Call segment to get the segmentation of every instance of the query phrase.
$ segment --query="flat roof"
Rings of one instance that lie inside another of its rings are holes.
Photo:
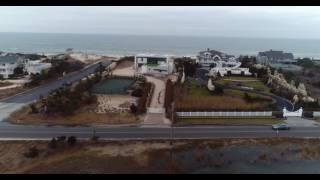
[[[17,62],[18,58],[19,60],[19,56],[13,55],[9,56],[0,56],[0,64],[10,63],[14,63]]]

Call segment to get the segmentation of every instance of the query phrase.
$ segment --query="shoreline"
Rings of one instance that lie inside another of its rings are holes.
[[[134,56],[138,54],[150,54],[161,55],[165,56],[166,55],[176,57],[190,57],[195,58],[197,55],[197,53],[183,53],[185,54],[177,53],[164,52],[150,51],[140,51],[133,53],[125,53],[127,52],[119,53],[108,53],[108,51],[92,50],[75,50],[75,51],[70,53],[70,54],[77,55],[89,55],[94,56],[109,57],[120,58],[128,56]],[[7,49],[2,51],[0,48],[0,52],[7,53],[13,53],[30,54],[43,55],[48,57],[57,55],[62,54],[67,54],[69,53],[64,50],[58,51],[49,51],[45,52],[35,51],[27,51],[7,50],[10,49],[19,49],[17,48],[9,48]],[[318,62],[320,62],[320,55],[317,57],[308,55],[302,56],[301,53],[294,53],[296,54],[294,59],[310,58],[312,60]],[[256,53],[252,53],[252,51],[251,51],[247,53],[230,53],[228,54],[232,54],[236,57],[245,56],[257,56],[258,50]]]

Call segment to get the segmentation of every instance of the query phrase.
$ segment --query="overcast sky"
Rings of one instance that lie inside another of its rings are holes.
[[[231,37],[264,37],[268,38],[272,37],[279,38],[320,38],[320,7],[215,7],[121,7],[94,7],[0,7],[0,32],[38,32],[61,33],[125,34],[150,35],[216,36]]]

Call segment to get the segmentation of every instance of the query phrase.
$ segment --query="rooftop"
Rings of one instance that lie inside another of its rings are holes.
[[[0,56],[0,64],[13,63],[18,62],[16,61],[20,58],[19,57],[18,55],[11,55],[9,56]]]
[[[200,51],[199,54],[202,55],[207,52],[210,52],[213,56],[216,55],[220,56],[221,57],[235,57],[233,55],[229,55],[222,52],[216,50],[212,50],[208,48],[206,48],[208,49],[204,51]]]
[[[283,51],[279,51],[269,50],[271,51],[259,52],[260,57],[261,56],[267,56],[268,58],[279,59],[293,59],[294,57],[292,53],[284,53]]]

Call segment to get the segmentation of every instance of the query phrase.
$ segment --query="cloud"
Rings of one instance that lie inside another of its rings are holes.
[[[0,31],[19,32],[19,31],[28,32],[76,33],[103,33],[140,34],[178,35],[195,36],[232,36],[259,37],[320,38],[318,33],[320,21],[320,7],[274,7],[270,6],[262,7],[225,7],[221,6],[215,7],[204,7],[200,6],[192,7],[188,6],[160,7],[146,7],[141,6],[137,7],[119,7],[115,6],[109,7],[91,7],[0,7]]]

